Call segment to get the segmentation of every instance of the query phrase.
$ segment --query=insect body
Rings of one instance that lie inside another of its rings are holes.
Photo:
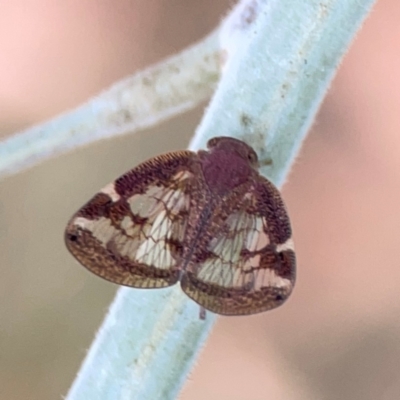
[[[275,308],[284,302],[292,291],[295,280],[295,257],[289,220],[279,192],[270,182],[259,174],[257,156],[253,149],[242,141],[227,137],[215,137],[207,143],[208,151],[180,151],[158,156],[141,164],[105,187],[72,217],[66,229],[65,240],[69,251],[87,268],[103,278],[118,284],[139,288],[163,288],[179,282],[183,291],[202,307],[219,314],[230,315],[252,314]]]

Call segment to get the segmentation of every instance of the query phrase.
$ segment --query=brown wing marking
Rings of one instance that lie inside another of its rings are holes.
[[[256,186],[243,200],[242,208],[230,214],[221,227],[219,234],[209,241],[207,255],[184,274],[181,280],[182,289],[191,298],[205,308],[218,314],[231,315],[241,315],[258,313],[277,307],[285,301],[293,289],[295,278],[295,257],[289,221],[283,203],[277,190],[267,181],[263,179],[260,186]]]
[[[193,175],[191,168],[194,152],[182,151],[154,158],[138,166],[101,190],[98,194],[73,216],[66,229],[65,238],[66,244],[71,253],[87,268],[96,274],[115,283],[129,286],[147,288],[157,288],[169,286],[177,282],[179,278],[177,263],[182,252],[181,244],[184,238],[188,211],[190,204],[190,186]]]

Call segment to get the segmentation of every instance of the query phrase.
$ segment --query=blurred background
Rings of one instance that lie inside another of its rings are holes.
[[[181,395],[182,400],[240,400],[327,399],[398,400],[400,396],[400,244],[400,111],[400,4],[398,0],[379,0],[347,55],[283,189],[283,194],[291,214],[298,259],[298,281],[293,295],[282,308],[256,316],[220,318]],[[101,187],[143,160],[158,153],[186,147],[204,110],[200,107],[154,129],[96,144],[47,162],[0,182],[0,399],[59,400],[67,391],[117,288],[87,272],[68,254],[63,242],[63,231],[68,218]],[[0,26],[0,136],[4,137],[73,108],[119,79],[178,51],[208,33],[228,10],[231,0],[172,0],[99,2],[95,0],[59,2],[40,0],[33,1],[1,1]]]

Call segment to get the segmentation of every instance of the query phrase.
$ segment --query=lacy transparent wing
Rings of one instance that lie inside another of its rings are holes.
[[[279,306],[291,293],[295,278],[295,256],[288,217],[279,196],[270,196],[278,191],[267,181],[263,181],[261,186],[253,190],[243,201],[242,207],[230,214],[221,225],[219,233],[209,241],[205,259],[191,266],[182,277],[181,284],[185,293],[203,307],[219,314],[232,315],[252,314],[268,310]],[[275,227],[273,221],[279,221],[280,227]],[[268,185],[268,190],[264,191],[262,185]]]
[[[107,186],[74,215],[68,224],[65,235],[66,244],[71,253],[88,269],[101,277],[118,284],[143,288],[157,288],[169,286],[177,282],[179,278],[179,271],[176,266],[182,251],[182,246],[190,203],[190,187],[193,176],[190,170],[191,161],[194,154],[188,151],[182,151],[154,158],[138,166]]]

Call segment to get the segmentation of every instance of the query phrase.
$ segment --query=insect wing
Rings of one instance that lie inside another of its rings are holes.
[[[159,156],[141,164],[107,186],[97,194],[71,218],[64,235],[67,247],[80,263],[94,273],[112,282],[128,286],[144,288],[159,288],[169,286],[177,282],[179,278],[177,264],[182,252],[182,247],[190,201],[190,188],[192,176],[190,169],[191,163],[195,154],[189,151],[181,151]]]
[[[235,205],[232,211],[220,225],[220,232],[210,239],[207,247],[208,257],[184,273],[181,280],[182,289],[191,298],[205,308],[219,314],[230,315],[239,315],[259,313],[277,307],[285,301],[293,289],[295,278],[295,257],[289,220],[278,190],[268,181],[260,176],[255,185],[251,185],[248,192],[244,195],[239,206]],[[232,203],[229,198],[225,202],[227,206]]]

